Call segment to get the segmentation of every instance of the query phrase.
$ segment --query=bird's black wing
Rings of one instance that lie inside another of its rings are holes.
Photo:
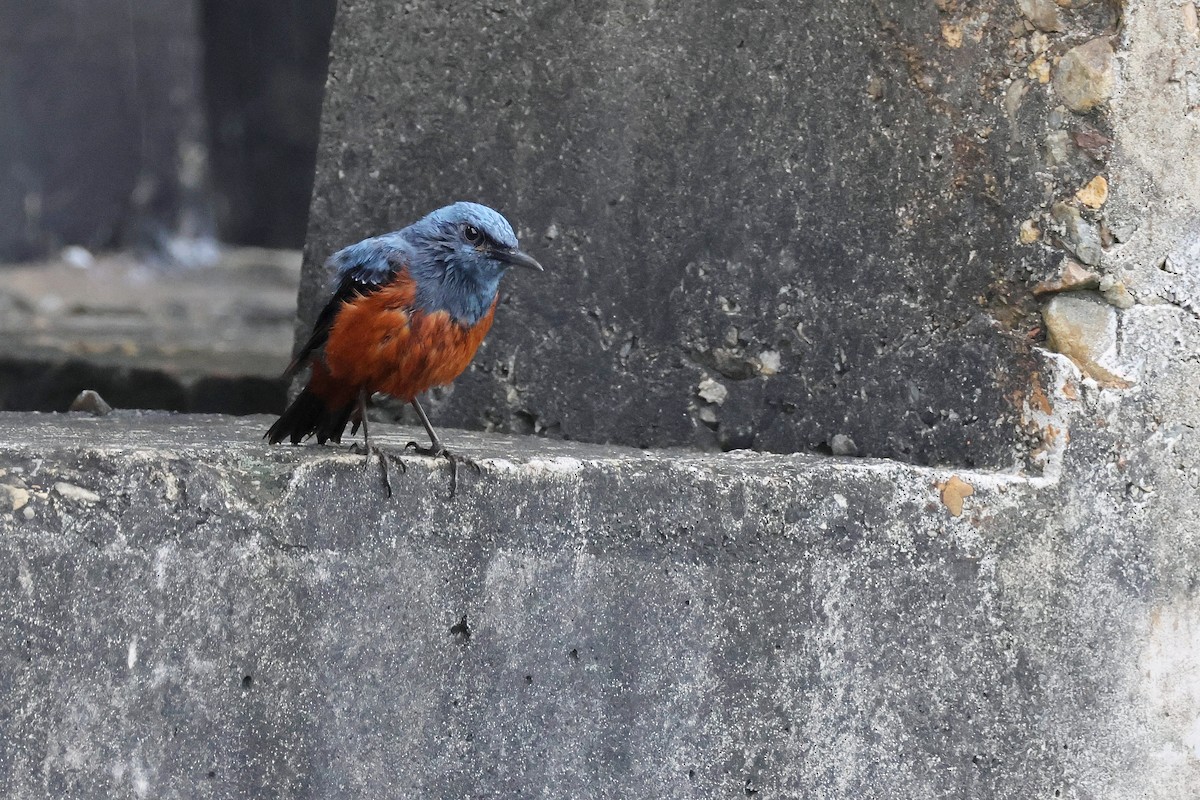
[[[284,377],[290,377],[306,365],[310,358],[325,345],[335,320],[344,305],[360,297],[374,293],[393,280],[399,267],[397,255],[378,246],[362,247],[372,242],[367,241],[338,252],[330,261],[331,265],[338,269],[341,279],[333,295],[318,316],[311,335],[284,372]]]

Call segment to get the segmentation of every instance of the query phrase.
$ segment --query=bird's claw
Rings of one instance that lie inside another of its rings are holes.
[[[394,495],[390,479],[390,475],[388,459],[382,451],[377,449],[376,451],[380,461],[383,477],[383,481],[386,491],[387,497],[390,498]]]
[[[409,441],[404,449],[411,450],[422,455],[433,457],[444,457],[451,464],[451,485],[449,498],[453,499],[457,494],[458,482],[458,468],[460,464],[464,464],[474,469],[476,473],[481,475],[483,471],[481,465],[472,459],[452,452],[441,446],[424,447],[413,441]]]
[[[421,446],[415,441],[409,441],[405,446],[405,450],[411,450],[421,455],[434,457],[446,455],[448,458],[448,452],[441,445],[425,447]]]
[[[381,467],[384,487],[388,498],[393,497],[393,490],[390,478],[390,465],[391,461],[388,457],[380,448],[367,445],[360,445],[357,441],[349,446],[349,452],[356,454],[365,454],[366,458],[364,463],[369,469],[372,454],[377,455]],[[407,472],[407,465],[400,459],[397,463],[401,468],[402,472]]]
[[[480,464],[471,458],[455,454],[443,449],[441,454],[450,462],[452,470],[451,481],[450,499],[453,499],[456,495],[458,483],[458,468],[460,463],[465,464],[475,470],[478,475],[482,475],[482,468]]]

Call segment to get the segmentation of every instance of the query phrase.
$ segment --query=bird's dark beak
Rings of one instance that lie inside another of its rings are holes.
[[[495,251],[495,257],[499,260],[513,266],[523,267],[539,271],[544,271],[544,269],[537,260],[520,250],[515,249],[499,250]]]

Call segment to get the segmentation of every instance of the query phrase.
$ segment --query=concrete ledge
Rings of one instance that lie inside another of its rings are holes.
[[[403,455],[394,499],[383,496],[377,467],[335,448],[266,448],[259,441],[267,419],[120,413],[107,417],[0,414],[0,489],[15,508],[0,515],[0,794],[6,797],[615,797],[846,796],[1050,797],[1070,780],[1104,786],[1103,771],[1145,749],[1129,693],[1133,675],[1113,663],[1140,629],[1144,607],[1107,583],[1079,586],[1115,558],[1102,552],[1054,567],[1076,593],[1067,597],[1030,571],[1053,532],[1053,487],[1010,476],[958,473],[973,489],[956,518],[936,485],[951,473],[887,462],[770,455],[658,453],[449,431],[448,442],[484,463],[482,475],[464,469],[458,497],[449,501],[446,463]],[[414,431],[380,426],[380,441],[398,451]],[[1061,550],[1084,553],[1097,542],[1084,535]]]
[[[279,373],[291,354],[300,253],[244,248],[223,250],[218,263],[171,272],[130,252],[102,255],[91,262],[82,254],[84,268],[61,259],[6,269],[0,291],[0,411],[66,411],[82,389],[97,390],[113,407],[232,414],[281,413],[286,404],[286,382]]]

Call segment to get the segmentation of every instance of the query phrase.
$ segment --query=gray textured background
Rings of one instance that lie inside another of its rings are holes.
[[[0,0],[0,262],[44,258],[67,244],[97,250],[135,246],[161,255],[173,235],[191,239],[218,236],[223,243],[299,248],[304,239],[330,33],[337,0],[93,0],[89,2]]]

